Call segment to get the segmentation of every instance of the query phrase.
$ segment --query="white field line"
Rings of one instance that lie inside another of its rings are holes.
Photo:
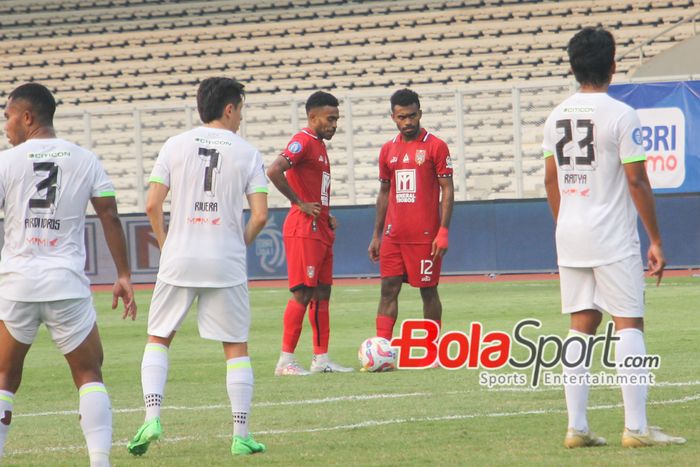
[[[538,392],[559,391],[563,391],[564,387],[562,386],[542,386],[537,388],[533,388],[528,386],[519,387],[506,386],[502,387],[496,387],[489,389],[484,388],[484,390],[492,392]],[[677,387],[696,386],[700,385],[700,381],[689,381],[685,382],[657,382],[653,385],[649,388],[658,387]],[[605,386],[593,386],[597,389],[619,389],[619,386],[615,385],[609,385]],[[455,394],[459,391],[454,391],[452,392],[448,392],[445,394]]]
[[[256,431],[256,435],[279,435],[301,433],[313,433],[355,429],[409,423],[420,423],[434,421],[450,421],[483,418],[502,418],[523,416],[527,415],[558,414],[566,413],[566,409],[538,409],[533,410],[510,412],[493,412],[469,414],[458,414],[430,417],[413,417],[382,420],[369,420],[358,423],[323,427],[292,429],[266,430]],[[76,451],[84,450],[85,446],[62,446],[9,451],[8,456],[30,454],[37,454],[51,452]],[[661,400],[648,402],[648,405],[668,405],[685,403],[700,400],[700,393],[678,399]],[[186,441],[196,441],[202,438],[195,436],[168,437],[159,442],[164,443],[176,443]],[[589,410],[604,410],[623,407],[622,403],[589,406]],[[127,443],[123,441],[113,443],[113,446],[123,447]],[[231,438],[230,433],[213,436],[219,438]]]
[[[548,387],[541,388],[519,387],[507,387],[487,389],[456,391],[448,391],[441,394],[422,392],[391,394],[378,394],[329,397],[325,398],[274,402],[253,402],[253,408],[286,406],[311,405],[338,402],[378,400],[379,399],[398,399],[412,397],[434,396],[442,394],[447,395],[454,395],[484,391],[489,392],[535,392],[562,391],[563,387]],[[228,408],[229,404],[217,404],[213,405],[189,406],[163,406],[161,410],[186,411],[217,410]],[[77,410],[66,410],[62,411],[52,411],[28,413],[13,413],[13,417],[73,416],[78,414]],[[670,386],[675,387],[700,386],[700,381],[688,381],[686,382],[658,382],[653,386],[662,387]],[[112,413],[127,413],[142,412],[144,407],[130,408],[113,409]],[[600,386],[601,389],[619,389],[619,386]]]
[[[431,396],[435,394],[429,393],[416,392],[412,393],[359,395],[331,397],[326,398],[273,402],[253,402],[253,408],[297,405],[309,405],[349,401],[363,401],[379,399],[388,399],[427,396]],[[216,405],[188,406],[163,406],[162,410],[187,411],[214,410],[216,409],[229,408],[230,404],[218,404]],[[23,414],[19,413],[13,415],[13,417],[33,417],[63,415],[76,415],[79,413],[75,410],[40,412]],[[144,407],[132,408],[113,409],[112,413],[121,413],[144,412]]]

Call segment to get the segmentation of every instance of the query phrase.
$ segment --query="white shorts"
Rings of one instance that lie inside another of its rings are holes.
[[[559,267],[562,304],[562,313],[568,314],[588,309],[595,309],[601,311],[606,311],[611,315],[617,317],[644,317],[644,269],[639,255],[634,255],[614,263],[591,268]]]
[[[179,329],[196,297],[197,299],[198,325],[200,336],[206,339],[235,343],[247,342],[250,323],[250,312],[247,283],[231,287],[217,288],[205,288],[183,287],[176,286],[157,280],[151,302],[148,321],[148,334],[159,337],[169,337],[172,332]]]
[[[96,316],[91,297],[44,302],[18,302],[0,298],[0,318],[14,339],[29,346],[33,343],[42,322],[45,324],[54,342],[64,355],[70,353],[82,343],[94,327],[96,320]]]

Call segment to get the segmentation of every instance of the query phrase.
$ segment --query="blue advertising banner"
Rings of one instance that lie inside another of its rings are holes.
[[[463,274],[553,272],[557,270],[553,220],[546,199],[526,199],[467,202],[455,203],[450,231],[450,248],[443,262],[442,274]],[[700,196],[695,193],[656,196],[658,218],[664,242],[664,250],[669,268],[691,268],[700,266]],[[375,210],[373,206],[349,206],[332,209],[339,222],[334,250],[334,277],[375,277],[379,275],[379,267],[368,259],[367,250],[373,230]],[[281,229],[288,209],[271,209],[267,226],[248,250],[248,277],[255,279],[286,278],[286,264]],[[638,227],[640,233],[641,249],[645,259],[648,243],[641,221]]]
[[[628,104],[636,109],[642,124],[641,137],[647,157],[646,167],[653,188],[658,193],[700,192],[700,81],[675,82],[611,85],[608,92],[611,96]]]
[[[557,270],[552,216],[545,199],[463,202],[455,203],[450,231],[450,248],[443,262],[442,274],[458,274],[553,272]],[[700,194],[656,195],[658,218],[664,242],[664,250],[669,268],[695,268],[700,266]],[[375,206],[346,206],[332,209],[339,222],[334,250],[334,277],[375,277],[379,275],[379,267],[368,259],[367,249],[371,238],[375,215]],[[287,277],[285,252],[282,237],[282,228],[288,209],[270,209],[267,225],[247,251],[248,274],[251,279],[278,279]],[[135,283],[154,283],[158,269],[160,251],[146,215],[123,215],[122,222],[126,235],[132,278]],[[95,216],[87,218],[85,233],[86,256],[85,271],[93,284],[106,284],[114,281],[116,273],[100,222]],[[641,222],[639,226],[642,251],[645,255],[648,244]],[[0,247],[3,240],[0,220]]]

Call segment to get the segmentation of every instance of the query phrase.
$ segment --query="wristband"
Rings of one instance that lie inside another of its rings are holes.
[[[435,238],[437,248],[447,249],[449,244],[448,233],[448,227],[440,227],[437,234]]]

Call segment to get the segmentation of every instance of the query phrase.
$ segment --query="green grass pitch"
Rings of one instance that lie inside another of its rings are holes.
[[[258,440],[268,445],[268,453],[234,460],[243,464],[300,465],[696,465],[700,460],[700,363],[697,345],[700,332],[700,278],[667,278],[659,288],[647,286],[646,340],[649,353],[662,355],[661,369],[655,370],[658,385],[649,391],[649,422],[688,439],[687,445],[624,451],[619,444],[623,423],[620,389],[599,387],[591,390],[589,419],[592,429],[609,440],[607,447],[572,450],[562,448],[566,419],[563,389],[556,387],[527,390],[508,388],[489,390],[479,385],[479,370],[408,370],[379,374],[324,374],[301,378],[277,378],[272,375],[280,344],[282,312],[289,293],[283,288],[251,288],[254,317],[249,344],[256,380],[251,428]],[[124,445],[143,421],[140,370],[150,292],[138,292],[139,316],[137,322],[122,322],[119,313],[109,310],[110,294],[94,294],[105,352],[104,376],[114,408],[114,445],[111,457],[115,466],[160,466],[225,465],[234,462],[230,454],[231,417],[225,387],[225,364],[220,344],[200,339],[191,313],[175,340],[170,353],[170,372],[162,416],[165,435],[143,458],[131,458]],[[27,358],[22,386],[17,396],[12,428],[6,446],[4,465],[60,466],[87,465],[87,455],[77,416],[78,397],[62,357],[42,330]],[[446,284],[439,286],[444,305],[443,331],[456,330],[467,332],[471,321],[480,321],[487,331],[510,331],[517,320],[532,317],[545,323],[540,332],[566,335],[568,319],[559,313],[558,281],[525,281]],[[356,353],[360,342],[374,334],[374,317],[379,293],[377,285],[336,286],[331,303],[331,356],[340,363],[358,368]],[[400,298],[400,318],[421,317],[418,291],[405,287]],[[297,354],[307,368],[311,357],[310,327],[306,321]]]

